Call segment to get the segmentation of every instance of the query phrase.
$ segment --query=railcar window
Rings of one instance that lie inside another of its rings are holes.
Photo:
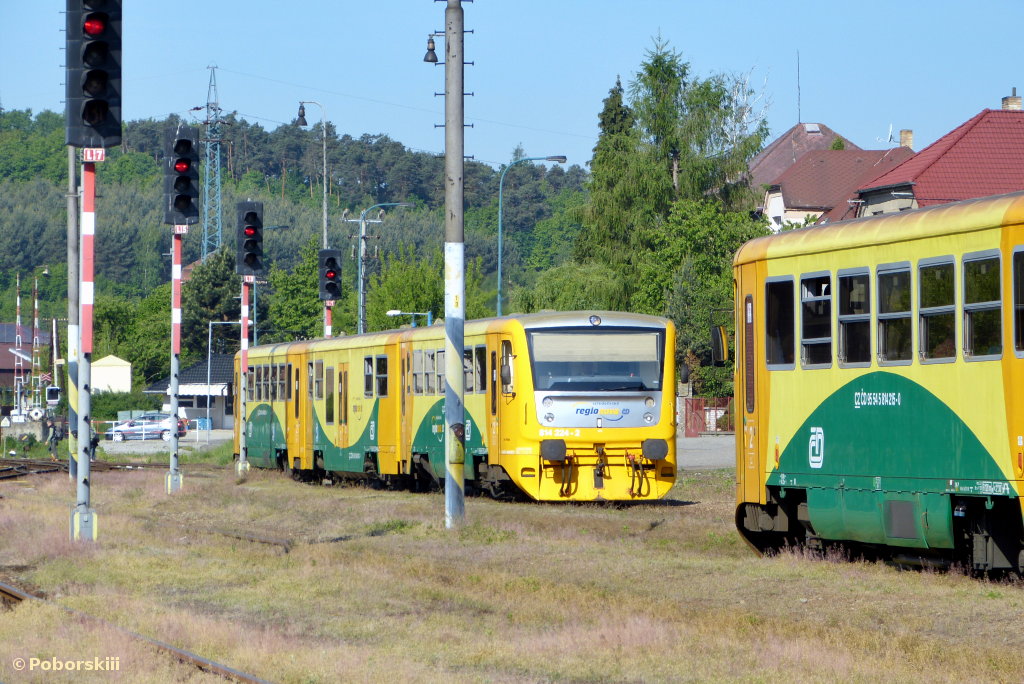
[[[464,349],[463,360],[464,382],[464,392],[474,392],[474,380],[475,376],[473,370],[473,351],[471,347],[467,349]]]
[[[256,401],[264,401],[264,386],[265,366],[261,365],[255,368],[256,376]]]
[[[269,399],[273,401],[278,399],[279,367],[276,363],[268,367],[269,373]]]
[[[765,308],[766,312],[766,363],[770,366],[793,365],[795,356],[794,315],[794,298],[793,281],[788,279],[780,281],[771,281],[766,284]]]
[[[313,397],[313,379],[314,375],[312,362],[307,362],[307,399],[312,401]]]
[[[445,350],[438,350],[436,353],[436,359],[437,363],[436,368],[437,386],[437,390],[440,395],[444,396],[446,391],[445,384],[445,370],[446,366],[445,355]]]
[[[249,366],[246,375],[246,398],[248,402],[254,401],[255,385],[255,378],[254,367]]]
[[[384,397],[388,396],[388,359],[386,355],[376,356],[376,389],[378,397]]]
[[[969,255],[964,257],[963,270],[964,292],[964,352],[966,357],[996,357],[1002,354],[1002,333],[1000,261],[998,255],[989,255],[976,258]]]
[[[293,365],[289,363],[286,368],[286,372],[284,380],[286,385],[286,397],[287,401],[291,401],[293,397],[293,384],[291,380],[293,374],[292,371]],[[297,375],[296,377],[296,385],[297,383]]]
[[[866,272],[845,275],[841,273],[838,278],[838,307],[839,339],[838,354],[840,363],[848,365],[870,364],[870,275]]]
[[[476,392],[485,393],[487,388],[486,350],[486,346],[477,346],[475,352]]]
[[[335,397],[334,368],[329,366],[326,370],[326,380],[325,378],[326,392],[325,423],[330,425],[334,423],[335,407]]]
[[[744,364],[743,368],[745,389],[745,405],[747,413],[752,413],[755,408],[755,387],[754,330],[754,304],[752,294],[745,297],[744,306]]]
[[[955,305],[954,264],[950,263],[925,263],[919,266],[919,319],[920,353],[922,360],[950,359],[956,357],[955,334]]]
[[[1016,352],[1024,352],[1024,251],[1015,251],[1013,255],[1013,271],[1014,343]]]
[[[280,364],[278,367],[278,388],[277,399],[283,401],[286,399],[288,380],[289,375],[288,374],[286,365]]]
[[[348,374],[346,369],[340,372],[340,421],[342,425],[347,425],[348,411]]]
[[[367,398],[373,396],[374,384],[374,374],[373,357],[369,356],[364,357],[364,394]]]
[[[908,267],[895,270],[879,271],[877,275],[878,305],[878,355],[881,363],[910,363],[912,355],[911,307],[910,292],[910,272]]]
[[[502,392],[506,394],[511,393],[514,380],[514,374],[513,361],[514,357],[511,342],[507,340],[503,340],[501,344],[501,361],[502,367],[508,366],[509,370],[509,384],[502,382]]]
[[[435,357],[435,350],[424,350],[424,373],[425,393],[428,395],[434,395],[436,390],[435,382],[436,378]]]
[[[423,366],[424,362],[422,350],[415,350],[413,353],[412,367],[413,383],[413,394],[420,395],[424,393],[424,385]]]
[[[324,372],[324,365],[322,360],[318,360],[314,362],[315,369],[314,386],[314,391],[315,399],[319,400],[324,398],[323,386]]]
[[[801,330],[802,362],[804,366],[827,366],[831,364],[832,349],[831,328],[831,283],[829,274],[801,278]]]

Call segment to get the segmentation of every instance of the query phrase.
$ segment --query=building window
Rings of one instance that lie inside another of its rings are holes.
[[[831,284],[829,274],[806,276],[801,279],[801,330],[802,364],[807,367],[823,367],[831,365],[832,344],[831,331]]]
[[[838,331],[839,337],[838,356],[840,364],[852,366],[861,365],[870,365],[870,275],[866,269],[860,272],[846,273],[840,272],[838,278]]]
[[[766,362],[769,368],[792,368],[795,362],[794,309],[794,289],[792,279],[766,282],[765,312],[766,318],[765,332],[766,338]]]
[[[954,264],[951,260],[937,263],[930,260],[919,264],[919,352],[922,360],[946,360],[956,358],[955,319],[955,303]]]
[[[1002,352],[1001,272],[998,252],[990,252],[985,254],[965,255],[963,263],[964,300],[964,355],[969,358],[998,358]]]
[[[910,278],[909,264],[889,267],[880,267],[877,276],[878,304],[878,354],[880,363],[897,364],[911,363],[912,357],[912,344]]]

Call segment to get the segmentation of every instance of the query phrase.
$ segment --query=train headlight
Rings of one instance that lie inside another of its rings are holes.
[[[542,402],[545,407],[549,407],[553,405],[553,401],[552,397],[545,397]]]
[[[547,413],[544,417],[545,422],[550,423],[554,421],[554,415],[551,413]]]
[[[654,407],[656,403],[654,398],[652,397],[647,397],[645,400],[645,406],[649,408],[653,408]]]
[[[650,413],[645,413],[643,417],[643,418],[645,422],[646,423],[650,424],[654,422],[654,416]]]

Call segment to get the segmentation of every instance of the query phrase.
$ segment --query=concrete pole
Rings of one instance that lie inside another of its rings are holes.
[[[445,313],[445,415],[447,428],[445,434],[446,473],[445,482],[445,525],[449,529],[459,526],[465,521],[464,493],[465,427],[463,362],[465,309],[463,196],[464,189],[464,14],[460,0],[448,0],[445,16]]]
[[[248,333],[249,311],[249,288],[254,281],[254,276],[243,276],[241,295],[240,346],[241,353],[240,364],[240,389],[241,393],[240,400],[241,414],[238,418],[240,431],[239,436],[239,459],[237,465],[237,472],[240,477],[245,475],[249,468],[247,457],[247,439],[246,435],[247,421],[247,398],[248,380],[247,376],[248,360]]]
[[[179,402],[181,328],[182,319],[181,308],[182,261],[182,234],[188,231],[188,225],[175,225],[172,241],[172,292],[171,315],[171,360],[169,393],[172,422],[170,445],[169,468],[165,481],[167,494],[171,494],[180,490],[182,485],[182,475],[180,471],[178,454],[179,442],[177,425]]]
[[[92,453],[90,420],[91,416],[91,359],[93,348],[94,262],[95,215],[95,162],[82,162],[82,202],[80,246],[81,263],[80,270],[80,334],[78,380],[79,384],[78,409],[78,457],[77,502],[71,513],[71,540],[95,541],[97,534],[96,512],[90,507],[90,461]]]
[[[77,480],[78,463],[77,458],[78,449],[77,445],[78,365],[79,323],[79,250],[77,160],[76,147],[68,146],[67,232],[67,239],[68,296],[67,361],[67,380],[65,389],[68,405],[68,420],[69,478],[73,481]]]
[[[358,287],[358,298],[357,331],[359,335],[365,333],[365,304],[366,300],[365,263],[367,250],[366,241],[366,221],[365,217],[367,209],[361,213],[359,221],[359,236],[358,259],[357,267],[358,271],[357,281]]]

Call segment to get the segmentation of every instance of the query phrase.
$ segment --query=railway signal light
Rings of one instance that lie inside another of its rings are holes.
[[[199,163],[198,146],[198,136],[194,127],[179,125],[176,132],[169,140],[165,164],[165,180],[164,185],[165,207],[164,223],[179,225],[196,223],[199,217],[198,202],[198,167]]]
[[[263,260],[263,203],[248,201],[237,203],[238,228],[236,258],[236,272],[241,275],[256,275],[262,273],[264,269]]]
[[[122,0],[66,0],[66,144],[78,147],[108,148],[121,144],[122,38]]]
[[[319,299],[325,301],[341,299],[341,264],[342,252],[338,249],[321,249],[319,253]]]

